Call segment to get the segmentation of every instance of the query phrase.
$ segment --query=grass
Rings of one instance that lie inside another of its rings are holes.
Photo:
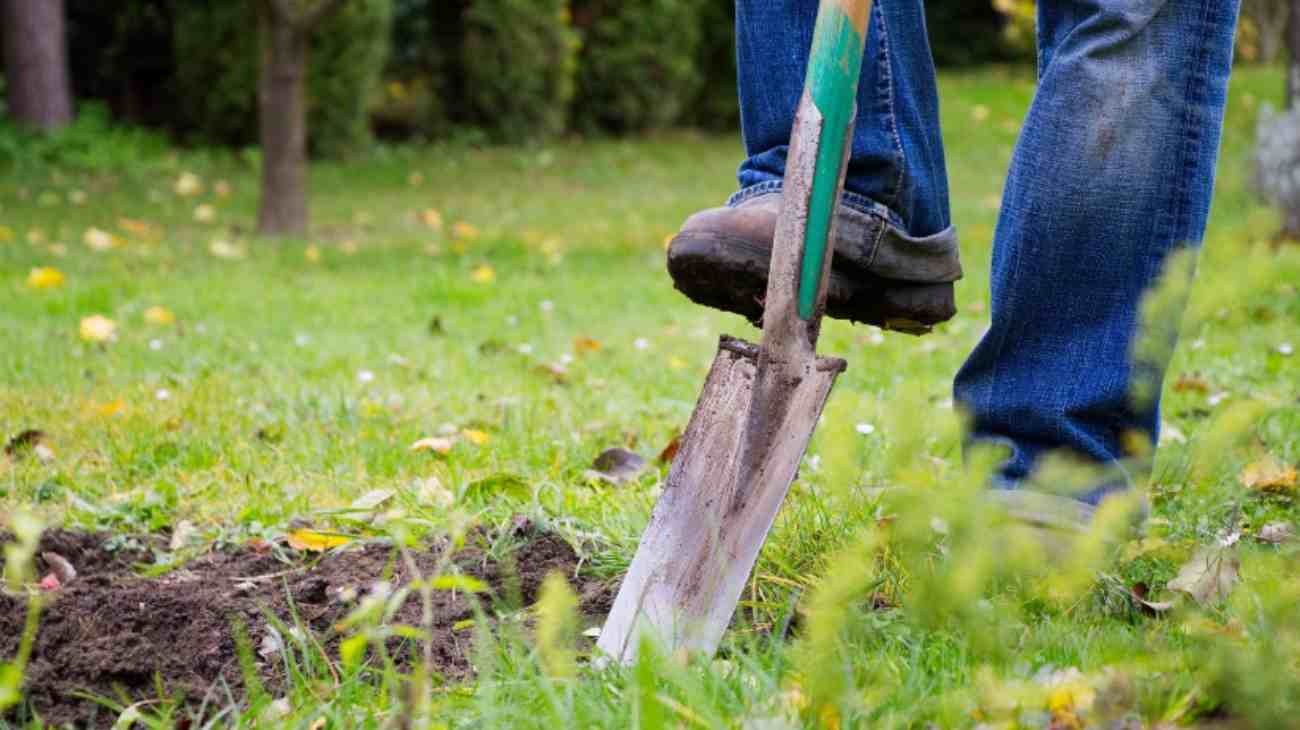
[[[256,199],[256,170],[240,156],[186,150],[93,170],[17,167],[0,181],[0,436],[39,428],[54,456],[0,461],[0,510],[34,509],[45,521],[128,534],[194,524],[200,543],[282,536],[296,518],[353,531],[334,512],[374,489],[394,489],[424,535],[529,515],[574,539],[593,574],[614,577],[628,564],[665,472],[658,467],[628,488],[602,486],[583,475],[597,452],[618,445],[655,455],[685,425],[721,332],[756,337],[739,319],[694,307],[673,291],[663,269],[663,243],[685,216],[728,195],[740,149],[737,139],[674,133],[646,140],[557,143],[538,148],[384,148],[367,160],[313,167],[313,237],[275,242],[250,237]],[[1125,544],[1121,557],[1063,564],[1034,580],[1008,573],[973,498],[980,470],[962,470],[959,429],[949,398],[951,377],[986,326],[989,251],[1003,176],[1033,83],[1023,73],[994,70],[946,76],[942,82],[953,199],[967,276],[958,286],[960,314],[922,340],[829,323],[820,350],[850,359],[797,484],[770,539],[722,658],[711,662],[649,657],[633,670],[585,668],[563,677],[522,624],[482,641],[478,682],[436,691],[435,721],[452,726],[688,727],[925,726],[1078,727],[1110,716],[1189,724],[1216,717],[1264,728],[1300,708],[1296,551],[1252,539],[1265,523],[1296,523],[1295,488],[1266,493],[1242,485],[1242,469],[1263,459],[1300,463],[1300,295],[1300,248],[1267,245],[1278,219],[1248,191],[1249,152],[1258,105],[1281,99],[1281,73],[1247,68],[1234,80],[1215,203],[1190,309],[1164,394],[1165,437],[1154,467],[1151,538]],[[266,712],[269,696],[224,708],[220,724],[374,726],[396,716],[399,678],[392,670],[355,668],[319,702],[324,663],[305,649],[286,715]],[[1135,609],[1125,590],[1140,581],[1159,594],[1194,550],[1238,530],[1243,579],[1228,602],[1153,619]],[[79,338],[79,321],[97,313],[116,322],[116,341],[102,344]],[[458,439],[445,459],[407,447],[439,433]],[[28,287],[30,269],[56,266],[67,282],[47,290]],[[451,507],[422,497],[431,476],[455,494]],[[94,251],[83,242],[92,227],[116,235],[111,250]],[[199,176],[203,193],[184,197],[173,189],[184,172]],[[797,639],[771,638],[798,603]],[[898,501],[877,487],[915,486],[921,496]],[[875,593],[893,608],[864,610],[863,594]],[[176,321],[150,324],[150,307],[164,307]],[[166,702],[144,720],[168,726]],[[202,204],[213,206],[214,221],[195,220]]]

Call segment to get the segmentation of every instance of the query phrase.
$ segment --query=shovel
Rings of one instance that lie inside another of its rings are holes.
[[[839,199],[850,150],[858,84],[871,0],[821,0],[804,91],[794,121],[768,281],[760,346],[724,335],[662,492],[596,645],[610,659],[630,664],[644,636],[670,652],[683,650],[711,655],[716,650],[780,506],[791,485],[834,382],[847,365],[843,359],[818,357],[815,347],[824,310],[835,207]]]

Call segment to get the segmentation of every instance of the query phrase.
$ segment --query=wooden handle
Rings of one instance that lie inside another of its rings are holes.
[[[871,5],[870,0],[822,0],[817,17],[804,92],[792,132],[785,179],[782,213],[778,223],[764,317],[764,342],[771,348],[797,347],[803,351],[814,351],[830,268],[829,250],[836,206],[839,201],[851,146],[857,91]]]

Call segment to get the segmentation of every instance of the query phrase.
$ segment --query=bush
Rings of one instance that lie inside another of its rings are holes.
[[[633,4],[619,0],[574,0],[574,21],[581,33],[582,49],[578,74],[578,92],[574,116],[575,126],[582,131],[602,130],[623,133],[665,127],[680,122],[705,81],[697,62],[707,4],[719,0],[645,0]]]
[[[564,131],[573,95],[578,41],[571,25],[567,0],[472,0],[464,15],[464,37],[460,57],[465,98],[472,122],[497,140],[516,141],[556,135]]]
[[[696,57],[696,66],[704,77],[696,97],[686,110],[682,122],[694,127],[712,130],[731,130],[739,128],[739,103],[736,79],[735,2],[707,2],[701,10],[700,21],[701,39]]]
[[[260,58],[258,33],[247,32],[258,24],[255,0],[232,0],[220,3],[186,3],[178,9],[175,21],[176,83],[180,94],[179,129],[200,140],[230,144],[248,144],[257,140],[257,81]],[[313,34],[308,82],[309,127],[312,153],[324,156],[341,156],[368,144],[367,108],[386,57],[392,12],[392,0],[351,0]]]

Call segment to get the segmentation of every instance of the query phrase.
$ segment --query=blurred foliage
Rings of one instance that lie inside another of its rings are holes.
[[[197,4],[178,0],[131,0],[122,4],[72,3],[68,5],[69,46],[74,82],[78,97],[104,100],[118,118],[171,130],[178,137],[188,142],[236,145],[252,144],[257,138],[256,93],[259,52],[255,0]],[[392,0],[350,0],[314,34],[309,75],[309,107],[312,151],[320,156],[337,156],[359,149],[369,143],[368,102],[387,58],[392,16]]]
[[[701,31],[704,0],[646,0],[640,3],[627,3],[616,0],[574,0],[574,19],[584,41],[578,76],[578,99],[574,111],[574,126],[585,132],[603,130],[619,133],[667,127],[679,120],[702,86],[704,78],[696,58],[703,35]]]
[[[53,133],[38,133],[11,125],[6,121],[0,124],[0,166],[24,173],[34,173],[52,167],[119,174],[135,170],[140,160],[155,159],[167,152],[169,148],[167,141],[162,135],[139,127],[114,123],[107,107],[102,102],[83,102],[73,123]]]
[[[464,12],[465,33],[461,53],[461,65],[466,92],[465,98],[474,122],[494,139],[517,141],[554,136],[565,130],[570,103],[574,95],[574,79],[579,41],[571,23],[567,0],[474,0]]]

